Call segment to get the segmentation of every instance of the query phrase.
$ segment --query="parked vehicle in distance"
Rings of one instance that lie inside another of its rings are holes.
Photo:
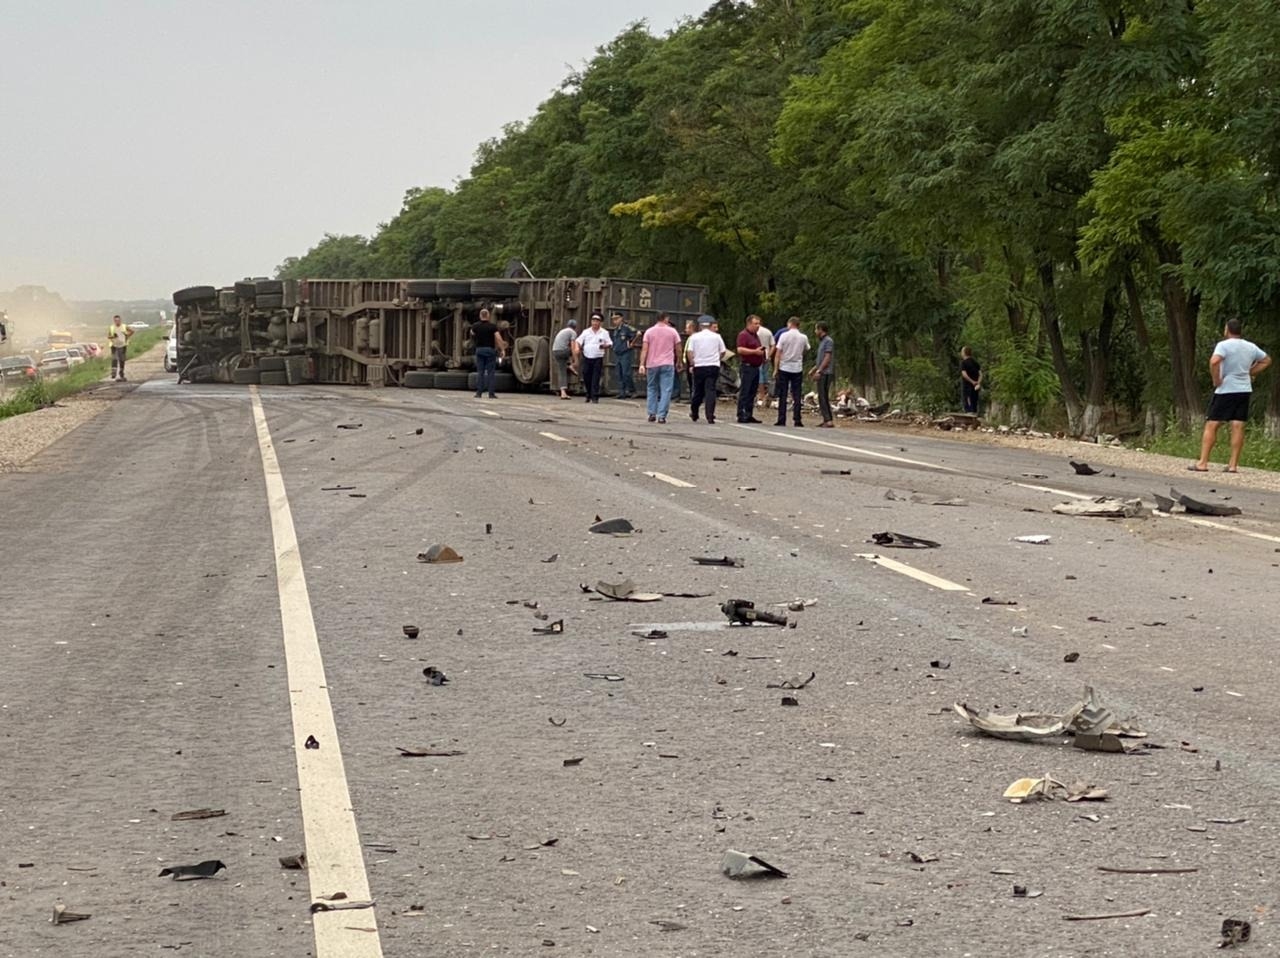
[[[64,349],[47,350],[41,357],[38,368],[43,375],[58,375],[69,371],[71,364],[68,352]]]
[[[127,325],[127,328],[134,329],[136,330],[149,328],[149,324],[142,321],[136,321]]]
[[[81,349],[75,346],[69,346],[65,348],[68,358],[69,366],[73,367],[84,364],[87,358]]]
[[[40,370],[36,361],[33,357],[25,354],[20,354],[0,359],[0,383],[7,387],[18,387],[38,381],[41,377]]]
[[[76,343],[74,345],[81,349],[87,358],[97,358],[101,356],[103,352],[102,348],[96,343]]]
[[[176,324],[171,325],[169,335],[166,344],[166,351],[164,361],[164,370],[167,372],[175,372],[178,370],[177,353],[177,331]]]

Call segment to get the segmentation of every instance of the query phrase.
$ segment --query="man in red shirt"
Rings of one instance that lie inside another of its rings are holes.
[[[765,351],[757,333],[761,325],[761,318],[753,314],[747,318],[746,327],[739,333],[736,343],[736,352],[740,361],[740,383],[738,399],[737,423],[760,423],[753,415],[761,368],[765,360]]]

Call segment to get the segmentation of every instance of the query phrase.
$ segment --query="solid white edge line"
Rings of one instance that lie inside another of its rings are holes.
[[[351,902],[370,901],[370,890],[330,699],[304,572],[284,481],[257,387],[250,386],[251,398],[271,520],[296,759],[311,901],[342,891]],[[382,951],[373,908],[348,911],[318,912],[312,916],[316,958],[380,958]],[[314,735],[321,747],[306,750],[304,741]],[[372,933],[351,927],[374,928]]]
[[[500,418],[501,414],[497,412],[489,410],[481,409],[480,412],[484,415],[492,417],[496,417]]]
[[[555,433],[547,431],[539,432],[539,435],[558,442],[568,442],[571,441]]]
[[[970,591],[969,587],[945,579],[920,570],[895,560],[874,554],[857,554],[857,557],[867,560],[875,564],[944,591],[955,591],[966,592]]]
[[[950,467],[879,452],[859,447],[851,446],[787,432],[777,431],[784,427],[775,427],[767,430],[768,434],[782,438],[811,443],[819,445],[908,465],[918,466],[945,472],[953,472],[958,471]],[[751,429],[751,425],[734,423],[739,428]]]
[[[697,488],[694,484],[679,479],[660,472],[652,471],[646,471],[642,474],[679,488]]]

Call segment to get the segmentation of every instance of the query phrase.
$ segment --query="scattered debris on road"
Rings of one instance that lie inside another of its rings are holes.
[[[594,588],[595,593],[614,601],[645,602],[660,601],[663,597],[662,593],[637,592],[634,582],[628,578],[614,583],[598,581]]]
[[[438,750],[418,748],[408,748],[396,746],[397,751],[401,757],[411,758],[416,757],[455,757],[465,754],[464,750],[452,749]]]
[[[174,813],[171,817],[171,821],[199,820],[225,816],[227,811],[220,809],[203,808]]]
[[[164,868],[160,871],[158,877],[172,876],[173,880],[191,880],[211,878],[220,870],[225,869],[226,865],[221,860],[207,860],[193,865],[177,865]]]
[[[1087,750],[1110,752],[1128,752],[1138,746],[1123,741],[1127,738],[1146,738],[1146,733],[1134,726],[1131,720],[1118,721],[1112,712],[1100,703],[1094,688],[1086,686],[1084,699],[1063,713],[1016,713],[1012,715],[978,712],[962,702],[954,705],[955,712],[984,734],[997,738],[1018,741],[1038,741],[1073,735],[1073,746]]]
[[[320,744],[314,735],[309,735],[304,742],[304,748],[308,750],[317,750],[320,748]]]
[[[593,533],[620,536],[627,535],[638,531],[630,521],[624,518],[616,518],[602,521],[597,515],[595,523],[589,527],[589,532]]]
[[[286,856],[282,856],[278,858],[279,863],[282,869],[289,870],[304,870],[306,867],[306,857],[305,853],[300,853],[296,855]]]
[[[1064,797],[1068,803],[1077,803],[1083,801],[1105,801],[1109,796],[1107,790],[1080,781],[1069,785],[1047,775],[1040,778],[1022,778],[1015,781],[1004,791],[1003,797],[1015,804],[1022,804],[1034,799],[1044,799],[1051,800]]]
[[[564,622],[562,618],[544,627],[533,627],[531,631],[535,634],[549,635],[562,634],[564,630]]]
[[[758,856],[746,854],[729,848],[724,854],[721,864],[721,871],[730,878],[737,877],[747,874],[758,874],[764,877],[775,877],[784,878],[788,877],[788,873],[777,868]]]
[[[1020,604],[1017,601],[1004,599],[999,599],[988,596],[981,599],[981,604],[986,605],[1011,606],[1016,606]]]
[[[1077,462],[1073,460],[1069,460],[1069,465],[1071,465],[1077,475],[1100,475],[1100,471],[1094,468],[1085,462]]]
[[[410,639],[416,639],[420,633],[419,627],[415,625],[402,625],[402,631],[405,636]]]
[[[1243,511],[1237,506],[1223,506],[1204,502],[1179,493],[1171,487],[1170,494],[1188,513],[1193,514],[1221,517],[1240,515]]]
[[[546,558],[539,561],[543,563],[548,564],[553,563],[557,561],[559,557],[559,553],[555,553]]]
[[[447,544],[434,544],[424,552],[419,553],[417,557],[419,561],[434,564],[456,563],[463,561],[463,557]]]
[[[816,678],[816,672],[811,671],[807,678],[802,679],[798,676],[785,680],[780,683],[769,683],[765,687],[771,689],[792,690],[802,690]]]
[[[744,561],[742,558],[726,556],[720,557],[710,557],[690,556],[691,560],[695,563],[702,566],[718,566],[740,568],[744,567]]]
[[[586,678],[597,679],[612,682],[620,682],[625,680],[623,676],[611,673],[599,673],[589,672],[583,674]]]
[[[871,541],[880,546],[891,548],[922,549],[941,548],[941,543],[900,533],[886,532],[872,534]]]
[[[1229,918],[1223,920],[1220,931],[1221,939],[1218,948],[1232,947],[1249,941],[1251,936],[1251,926],[1249,921]]]
[[[1123,499],[1114,497],[1102,496],[1086,501],[1076,500],[1057,504],[1052,507],[1052,511],[1058,514],[1084,517],[1129,518],[1144,516],[1144,509],[1140,499]]]
[[[423,674],[432,686],[442,686],[449,682],[447,675],[442,671],[433,666],[428,666],[423,669]]]
[[[353,430],[362,428],[363,423],[341,423],[336,426],[336,428],[344,430]]]
[[[71,923],[90,919],[91,915],[87,913],[80,913],[69,911],[64,904],[58,903],[53,906],[53,910],[50,922],[55,925]]]
[[[762,610],[757,610],[752,601],[739,599],[730,599],[719,606],[722,612],[728,617],[731,625],[739,625],[748,626],[758,623],[782,626],[786,626],[788,622],[786,616]]]
[[[1051,536],[1046,534],[1030,534],[1012,537],[1012,541],[1029,544],[1038,545],[1045,545],[1049,544],[1051,540]]]
[[[1064,920],[1073,921],[1087,921],[1132,918],[1142,917],[1151,913],[1151,909],[1147,908],[1125,912],[1082,915],[1063,915]]]

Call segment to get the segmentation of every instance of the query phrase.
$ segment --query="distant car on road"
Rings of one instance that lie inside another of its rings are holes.
[[[65,350],[68,356],[69,366],[73,367],[83,364],[87,358],[83,351],[79,347],[73,346],[68,346]]]
[[[63,349],[48,350],[42,355],[38,367],[39,371],[45,375],[59,375],[68,371],[71,367],[70,357],[67,350]]]
[[[149,328],[149,324],[142,321],[137,321],[126,325],[128,328],[137,330]]]
[[[42,377],[37,362],[29,355],[21,354],[0,359],[0,382],[6,387],[16,387],[29,384],[37,381]]]
[[[176,372],[178,368],[177,353],[177,332],[176,325],[172,325],[170,330],[166,345],[166,351],[164,361],[164,370],[167,372]]]
[[[77,343],[73,345],[82,350],[86,358],[97,358],[102,355],[102,349],[97,343]]]

